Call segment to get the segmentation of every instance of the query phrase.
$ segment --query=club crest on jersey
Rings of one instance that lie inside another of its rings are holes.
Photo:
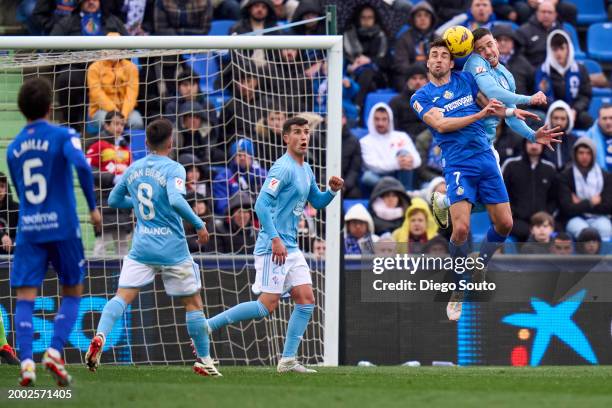
[[[448,90],[444,92],[443,97],[446,99],[452,99],[454,95],[451,91]]]
[[[456,194],[459,196],[463,195],[464,194],[464,190],[463,187],[459,186],[456,190]]]
[[[419,102],[417,101],[416,100],[413,104],[413,106],[414,110],[418,113],[422,113],[421,112],[423,109]]]
[[[476,72],[477,74],[486,72],[486,68],[483,66],[479,66],[477,67],[476,68]]]
[[[177,190],[181,192],[185,192],[185,186],[184,181],[180,178],[176,177],[178,178],[175,178],[175,187]]]
[[[271,178],[269,185],[268,186],[271,191],[276,192],[280,184],[280,180],[279,180],[275,178]]]

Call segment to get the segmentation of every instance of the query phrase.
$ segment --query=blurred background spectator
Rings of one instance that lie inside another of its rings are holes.
[[[559,131],[564,133],[561,137],[562,143],[558,144],[552,152],[550,149],[544,149],[543,158],[551,162],[555,167],[559,171],[571,164],[573,147],[578,137],[573,131],[574,127],[574,122],[570,106],[564,101],[559,100],[552,103],[549,107],[547,114],[545,124],[552,128],[559,127]]]
[[[426,243],[436,235],[438,228],[433,219],[429,206],[426,201],[419,197],[412,197],[410,206],[406,209],[402,226],[392,232],[392,237],[397,243],[397,249],[399,253],[418,254],[424,252]]]
[[[0,247],[0,254],[7,254],[11,252],[15,240],[18,222],[19,210],[19,204],[14,200],[10,185],[7,176],[2,172],[0,172]]]
[[[344,232],[345,255],[374,254],[375,249],[374,244],[378,241],[379,237],[374,232],[375,229],[372,217],[363,204],[358,203],[350,208],[347,212],[344,218],[345,227]]]
[[[371,194],[369,204],[369,210],[373,220],[375,229],[374,232],[378,235],[391,232],[400,227],[403,221],[405,212],[411,202],[402,184],[396,179],[392,177],[383,177],[376,185]]]
[[[597,164],[603,169],[609,172],[612,172],[612,105],[608,104],[603,104],[599,110],[599,115],[597,120],[589,130],[586,135],[595,143],[597,153],[596,158]]]

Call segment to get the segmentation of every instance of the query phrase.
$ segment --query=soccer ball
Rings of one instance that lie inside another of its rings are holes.
[[[472,52],[474,44],[474,38],[472,32],[468,28],[461,26],[453,26],[444,31],[442,38],[446,43],[450,51],[453,56],[459,58],[467,56]]]

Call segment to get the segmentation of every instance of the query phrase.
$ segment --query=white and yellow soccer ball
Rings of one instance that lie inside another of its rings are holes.
[[[474,45],[474,38],[472,33],[468,28],[461,26],[454,26],[445,30],[442,37],[453,56],[457,58],[465,57],[472,52]]]

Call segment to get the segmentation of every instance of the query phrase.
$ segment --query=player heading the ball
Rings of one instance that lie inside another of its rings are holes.
[[[254,251],[256,276],[252,291],[260,295],[257,301],[243,302],[211,318],[208,322],[210,332],[217,330],[229,324],[251,319],[265,318],[277,308],[282,295],[289,293],[296,304],[290,318],[282,357],[277,367],[279,373],[289,372],[312,373],[317,371],[305,367],[297,361],[296,355],[301,340],[313,312],[315,302],[309,266],[297,243],[297,232],[299,220],[307,201],[317,209],[321,209],[327,206],[342,187],[344,182],[340,177],[332,176],[329,181],[330,190],[323,192],[319,190],[311,167],[305,161],[310,139],[310,128],[307,120],[299,116],[286,120],[282,129],[283,140],[287,145],[286,153],[273,164],[256,201],[255,209],[262,226],[257,239]]]
[[[195,373],[205,376],[221,376],[209,355],[209,339],[200,291],[202,287],[199,267],[191,257],[186,240],[182,218],[195,226],[200,244],[204,244],[210,239],[205,224],[193,211],[184,197],[186,172],[183,166],[168,157],[172,149],[173,126],[167,119],[159,119],[151,123],[146,130],[146,143],[150,153],[145,157],[133,163],[125,172],[111,192],[108,201],[111,208],[133,209],[138,220],[130,251],[123,261],[116,295],[105,305],[94,337],[86,354],[86,363],[91,371],[96,371],[99,366],[104,344],[116,321],[122,317],[127,307],[138,295],[140,288],[153,282],[156,273],[160,272],[167,295],[179,297],[185,308],[187,331],[193,342],[197,356],[193,369]]]

